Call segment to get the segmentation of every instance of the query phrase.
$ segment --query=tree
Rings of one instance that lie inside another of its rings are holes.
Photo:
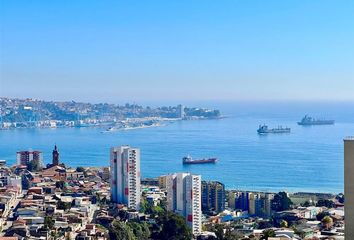
[[[274,198],[272,201],[272,209],[275,211],[283,211],[291,209],[291,208],[293,204],[289,197],[288,196],[286,192],[280,192],[277,194],[275,194]]]
[[[150,214],[153,218],[154,217],[161,214],[165,211],[161,206],[161,205],[154,206],[154,205],[145,200],[143,200],[141,204],[140,211],[141,212],[146,214]]]
[[[338,202],[343,204],[345,199],[344,194],[341,193],[337,195],[336,198],[338,201]]]
[[[99,193],[97,193],[95,194],[96,198],[97,201],[100,206],[105,205],[108,203],[106,196],[101,197]]]
[[[65,182],[63,181],[57,181],[56,184],[56,188],[58,188],[63,189],[65,186]]]
[[[140,223],[136,222],[128,222],[127,224],[132,230],[136,238],[136,239],[143,240],[147,240],[149,239],[151,234],[149,228],[148,224],[145,222]]]
[[[318,200],[318,201],[316,205],[317,207],[321,207],[323,206],[329,208],[333,208],[335,207],[335,203],[331,200],[325,199],[322,199]]]
[[[28,170],[31,171],[39,171],[41,170],[41,166],[39,162],[34,160],[30,161],[27,165]]]
[[[218,239],[222,240],[224,236],[224,228],[223,224],[216,224],[212,227],[211,231],[214,232],[217,238]]]
[[[273,227],[273,224],[269,221],[259,221],[258,224],[258,229],[265,229]]]
[[[161,227],[161,230],[158,235],[158,239],[164,239],[179,240],[192,239],[192,233],[191,229],[187,226],[186,220],[183,217],[176,214],[172,212],[168,211],[169,212],[164,212],[159,218],[158,222]]]
[[[44,221],[44,227],[47,229],[52,229],[54,226],[54,220],[51,218],[53,217],[45,216]]]
[[[128,220],[129,216],[128,211],[123,209],[119,209],[121,210],[118,210],[118,214],[117,214],[120,219],[123,220]]]
[[[331,228],[333,225],[333,219],[329,216],[325,216],[322,220],[321,222],[323,227],[326,229],[331,229]]]
[[[85,168],[80,166],[76,168],[76,172],[85,172]]]
[[[134,240],[136,239],[134,234],[131,228],[125,223],[120,221],[114,220],[110,226],[109,231],[109,236],[111,240]]]
[[[284,220],[283,219],[280,223],[281,228],[287,228],[288,226],[288,222]]]
[[[224,238],[222,239],[227,240],[237,240],[239,239],[239,235],[232,233],[234,232],[229,229],[226,229],[226,231],[224,235]]]
[[[151,203],[150,205],[146,199],[144,199],[141,201],[140,210],[141,213],[150,214],[149,212],[151,209]]]
[[[326,216],[327,216],[331,215],[327,212],[321,212],[317,214],[316,217],[317,220],[320,221]]]
[[[166,199],[162,199],[159,204],[158,206],[162,208],[161,209],[164,211],[167,211],[167,200]]]
[[[303,207],[307,207],[312,206],[312,202],[311,204],[310,201],[305,201],[302,205]]]
[[[72,205],[72,203],[70,202],[64,202],[60,200],[57,202],[57,208],[60,209],[61,209],[65,211],[70,209]]]
[[[233,226],[226,224],[215,224],[211,225],[204,226],[207,227],[203,230],[207,231],[214,232],[216,236],[216,238],[214,237],[208,237],[208,240],[237,240],[242,238],[243,234],[240,234]],[[204,238],[197,238],[198,240]]]
[[[225,230],[226,230],[223,238],[225,240],[236,240],[240,239],[243,235],[242,235],[230,228],[230,226],[227,226]]]
[[[270,237],[274,237],[276,236],[274,230],[272,229],[268,229],[264,230],[260,239],[264,240],[262,239],[266,240]]]

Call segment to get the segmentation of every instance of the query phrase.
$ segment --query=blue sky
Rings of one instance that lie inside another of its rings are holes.
[[[354,101],[354,1],[304,0],[238,0],[226,1],[194,0],[108,1],[70,0],[52,1],[1,1],[0,9],[1,35],[0,96],[17,97],[31,97],[58,100],[72,100],[97,102],[156,101],[190,101],[209,100],[213,101],[258,100],[312,100],[347,100]]]

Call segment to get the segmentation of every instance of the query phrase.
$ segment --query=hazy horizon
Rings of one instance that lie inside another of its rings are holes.
[[[48,100],[119,103],[124,102],[164,102],[237,101],[354,101],[354,2],[321,0],[307,1],[256,1],[161,1],[137,2],[39,1],[15,1],[1,1],[0,20],[1,24],[0,49],[0,96],[24,98],[28,97]]]

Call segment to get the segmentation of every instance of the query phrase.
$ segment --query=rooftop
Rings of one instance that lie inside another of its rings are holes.
[[[344,139],[344,141],[354,141],[354,136],[346,136]]]

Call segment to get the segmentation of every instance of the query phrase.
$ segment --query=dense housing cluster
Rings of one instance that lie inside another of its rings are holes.
[[[42,152],[37,150],[21,151],[17,152],[17,164],[8,168],[5,161],[0,161],[0,222],[2,230],[0,239],[76,239],[80,240],[131,239],[222,239],[226,240],[239,239],[268,239],[272,240],[295,239],[344,239],[344,194],[337,195],[320,193],[290,193],[282,192],[276,193],[233,190],[226,190],[224,184],[218,181],[203,181],[201,175],[189,173],[176,173],[163,175],[156,178],[141,179],[140,164],[140,149],[127,146],[112,147],[110,151],[110,166],[98,168],[84,167],[71,168],[62,163],[58,147],[54,146],[51,163],[44,165]]]
[[[46,101],[34,99],[22,99],[0,98],[0,129],[20,128],[59,127],[78,127],[101,126],[115,126],[126,127],[149,126],[157,122],[165,120],[195,119],[206,118],[219,118],[220,114],[219,110],[214,110],[203,108],[191,108],[180,105],[176,106],[160,107],[145,107],[135,104],[115,105],[117,104],[100,103],[96,104],[75,102],[76,101],[64,102],[60,102]],[[130,119],[130,121],[125,120]]]

